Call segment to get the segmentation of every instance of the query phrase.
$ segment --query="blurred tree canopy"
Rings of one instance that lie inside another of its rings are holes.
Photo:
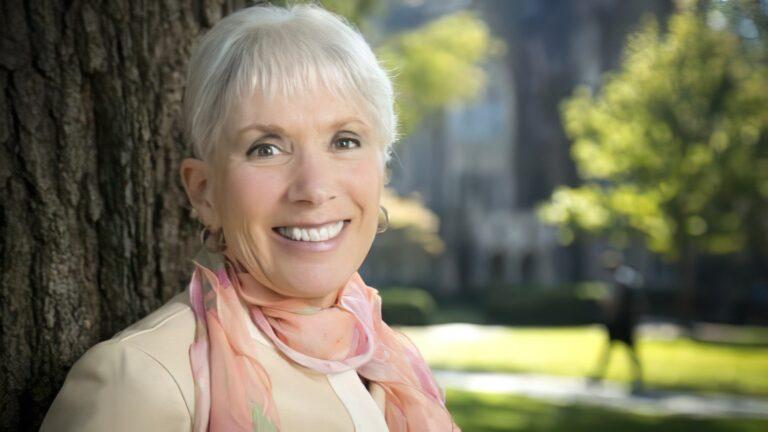
[[[400,196],[393,190],[387,187],[382,194],[382,204],[389,211],[389,229],[398,230],[403,230],[405,238],[401,240],[418,245],[421,249],[430,254],[438,254],[444,251],[445,245],[438,233],[439,229],[439,219],[437,215],[424,205],[419,195],[415,193],[405,197]]]
[[[346,18],[356,25],[360,26],[362,24],[365,17],[375,12],[380,5],[377,0],[323,0],[321,3],[325,8],[345,17]]]
[[[474,99],[484,87],[486,78],[482,63],[492,56],[500,54],[504,48],[503,42],[492,37],[486,23],[472,11],[460,11],[434,20],[416,29],[393,36],[377,49],[377,55],[387,68],[394,71],[393,78],[397,95],[397,107],[402,135],[406,135],[414,129],[425,115],[451,103],[465,102]]]
[[[751,243],[764,252],[768,243],[768,79],[766,36],[746,14],[739,14],[732,3],[724,13],[718,4],[735,2],[716,2],[709,6],[686,1],[670,19],[666,32],[662,32],[654,19],[648,19],[628,41],[622,66],[619,71],[607,75],[602,89],[596,94],[581,86],[562,106],[564,126],[573,143],[572,154],[583,184],[577,187],[560,186],[538,210],[542,220],[559,226],[563,242],[571,242],[576,232],[605,234],[621,248],[633,234],[644,238],[648,248],[671,260],[691,260],[696,251],[720,254],[741,251]],[[760,16],[760,10],[744,9]]]

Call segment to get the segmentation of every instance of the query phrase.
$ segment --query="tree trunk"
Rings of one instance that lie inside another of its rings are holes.
[[[694,241],[684,233],[679,235],[678,243],[679,255],[679,270],[681,279],[681,283],[679,301],[679,307],[681,324],[689,334],[692,329],[696,317],[696,306],[698,299],[697,272],[697,252]],[[684,230],[683,221],[678,226],[678,230]]]
[[[179,181],[178,166],[181,159],[192,153],[189,145],[182,140],[180,106],[187,60],[195,37],[223,15],[242,6],[242,2],[219,0],[138,2],[126,0],[94,1],[38,1],[6,0],[0,7],[0,88],[0,246],[1,260],[0,321],[0,430],[36,430],[72,363],[89,347],[135,321],[184,288],[191,271],[190,259],[196,245],[196,223],[189,219],[187,202]]]

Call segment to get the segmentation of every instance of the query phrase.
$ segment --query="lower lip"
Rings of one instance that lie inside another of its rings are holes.
[[[345,220],[341,230],[337,236],[331,239],[323,241],[298,241],[289,239],[283,236],[274,230],[272,230],[273,235],[275,236],[278,242],[292,249],[299,251],[321,252],[328,251],[335,249],[341,242],[346,233],[349,222]]]

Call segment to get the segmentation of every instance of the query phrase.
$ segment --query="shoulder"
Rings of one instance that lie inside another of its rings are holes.
[[[109,340],[112,341],[131,344],[137,346],[143,346],[148,345],[154,348],[157,339],[169,335],[180,336],[191,341],[194,336],[195,318],[189,303],[188,290],[177,294],[160,307],[143,318],[117,333]]]
[[[188,299],[188,290],[176,295],[162,306],[134,324],[119,332],[108,341],[117,346],[121,346],[141,352],[161,366],[174,381],[183,396],[188,407],[194,407],[194,387],[189,360],[189,348],[194,340],[196,321]]]
[[[191,426],[191,413],[194,406],[194,386],[188,359],[188,349],[194,338],[195,322],[185,291],[175,296],[164,305],[111,338],[90,348],[71,368],[63,386],[46,415],[41,430],[84,430],[118,430],[122,426],[134,430],[188,430]]]
[[[147,357],[151,358],[158,366],[165,370],[180,392],[190,413],[194,406],[194,385],[189,358],[189,347],[193,343],[196,325],[195,317],[189,302],[188,291],[185,290],[172,298],[162,306],[140,320],[118,333],[109,341],[115,345],[142,352]]]

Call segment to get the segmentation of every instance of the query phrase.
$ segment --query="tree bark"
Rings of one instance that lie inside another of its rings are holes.
[[[243,6],[242,1],[215,0],[138,2],[129,0],[91,1],[39,1],[3,0],[0,12],[0,159],[0,281],[0,430],[36,430],[71,365],[85,350],[151,311],[184,287],[191,273],[190,258],[196,247],[196,223],[189,218],[187,201],[179,181],[178,168],[181,159],[191,154],[191,147],[182,140],[180,109],[187,60],[195,37],[224,15]]]
[[[694,322],[697,318],[698,285],[697,282],[697,251],[694,243],[691,238],[684,237],[680,243],[680,257],[679,266],[681,279],[680,296],[680,316],[682,326],[689,332],[692,330]]]

